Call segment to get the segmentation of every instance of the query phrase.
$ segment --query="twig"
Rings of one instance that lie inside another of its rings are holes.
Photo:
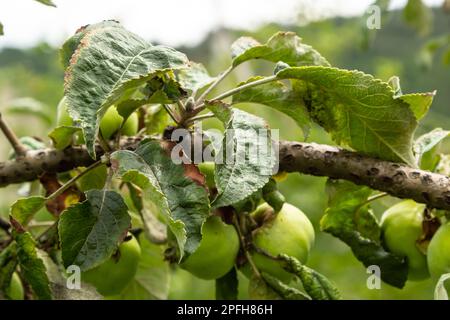
[[[217,78],[200,96],[197,100],[195,104],[196,107],[200,105],[210,92],[235,68],[232,66],[231,66],[227,69],[219,76]]]
[[[19,140],[18,138],[8,125],[7,125],[2,116],[2,114],[0,111],[0,128],[13,148],[17,157],[22,157],[26,155],[27,149]]]
[[[243,235],[239,219],[236,213],[233,216],[233,223],[237,231],[240,241],[242,250],[244,251],[245,256],[253,271],[255,275],[259,278],[261,278],[261,274],[258,269],[252,258],[250,253],[249,253],[244,235]]]
[[[217,96],[209,100],[211,101],[215,101],[222,100],[226,98],[234,95],[246,89],[257,86],[277,80],[277,76],[273,74],[273,76],[266,77],[262,79],[247,83],[243,85],[236,87]],[[196,113],[197,113],[203,110],[205,106],[205,103],[202,103],[195,109]]]
[[[164,108],[169,115],[171,117],[174,122],[178,124],[180,121],[176,115],[174,114],[172,109],[166,104],[162,104]]]

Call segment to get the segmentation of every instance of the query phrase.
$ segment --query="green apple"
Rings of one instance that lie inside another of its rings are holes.
[[[136,273],[141,254],[141,250],[138,242],[134,236],[131,236],[131,239],[120,244],[117,253],[113,254],[108,260],[93,269],[83,272],[81,280],[91,284],[96,287],[99,293],[106,296],[115,295],[119,294],[128,284],[133,278]]]
[[[253,231],[253,242],[255,246],[274,256],[281,254],[285,254],[293,257],[297,259],[302,263],[306,263],[312,246],[314,242],[315,235],[313,226],[305,214],[298,208],[286,202],[278,213],[274,213],[273,209],[266,202],[257,208],[252,214],[252,216],[261,226]],[[284,282],[288,282],[292,279],[292,275],[285,271],[278,262],[270,258],[259,253],[253,253],[252,258],[257,268],[261,271],[268,273]]]
[[[418,204],[412,200],[407,200],[396,204],[385,211],[381,219],[382,237],[385,247],[391,252],[401,257],[406,257],[408,261],[408,279],[415,281],[426,279],[429,275],[426,256],[418,247],[417,242],[420,238],[422,234],[423,213],[425,208],[424,204]]]
[[[432,238],[429,244],[427,254],[427,260],[430,273],[434,277],[439,277],[443,274],[450,273],[450,223],[447,223],[439,228]]]
[[[13,300],[23,300],[24,298],[24,290],[20,278],[16,272],[15,271],[12,275],[10,284],[6,290],[5,291],[6,296],[10,299]]]
[[[119,114],[115,106],[111,106],[106,112],[100,122],[100,130],[104,138],[108,140],[119,130],[122,125],[123,121],[123,117]],[[67,110],[67,100],[64,96],[59,103],[57,107],[57,126],[73,126],[73,121],[69,114]],[[131,136],[136,135],[138,131],[139,120],[138,113],[134,111],[128,118],[123,125],[121,132],[122,135]]]
[[[205,176],[206,184],[209,189],[216,188],[214,176],[215,170],[215,163],[213,162],[204,162],[199,164],[198,163],[198,168],[201,173]]]
[[[219,216],[210,216],[204,223],[202,227],[202,239],[199,246],[194,253],[189,256],[180,266],[199,278],[206,279],[216,279],[225,275],[234,265],[239,249],[239,238],[234,226],[224,223]]]
[[[105,113],[102,118],[100,122],[100,130],[103,137],[108,141],[121,127],[123,122],[123,118],[118,112],[115,106],[111,106]],[[135,112],[128,118],[122,128],[121,134],[129,136],[135,135],[138,131],[138,114]]]

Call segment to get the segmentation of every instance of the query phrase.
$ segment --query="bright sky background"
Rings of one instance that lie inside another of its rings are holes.
[[[174,46],[184,44],[192,45],[197,43],[205,37],[207,33],[221,26],[248,28],[255,28],[264,22],[277,21],[293,22],[301,8],[309,8],[314,16],[347,15],[362,14],[373,0],[54,0],[57,8],[44,6],[32,0],[10,0],[0,2],[0,20],[4,25],[5,36],[0,37],[0,47],[9,46],[28,47],[42,40],[47,41],[54,45],[59,45],[80,26],[101,21],[107,19],[115,19],[120,21],[130,30],[147,39]],[[392,8],[403,7],[407,0],[392,0]],[[426,4],[441,4],[444,0],[427,0]]]

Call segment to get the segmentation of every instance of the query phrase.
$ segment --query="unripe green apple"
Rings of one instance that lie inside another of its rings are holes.
[[[83,272],[81,280],[95,286],[100,294],[107,296],[119,294],[128,284],[133,278],[136,272],[141,254],[141,250],[138,242],[133,235],[130,240],[122,242],[119,247],[117,253],[112,256],[106,261],[93,269]]]
[[[273,209],[266,202],[257,208],[252,214],[253,218],[257,221],[264,221],[260,227],[253,231],[253,242],[255,246],[274,256],[281,254],[285,254],[293,257],[297,259],[302,263],[306,262],[308,258],[310,250],[314,242],[315,235],[313,226],[305,214],[298,208],[286,202],[278,213],[274,213]],[[253,253],[252,258],[257,268],[261,271],[268,273],[284,282],[288,282],[292,279],[292,275],[285,271],[278,262],[259,253]]]
[[[239,249],[239,240],[238,235],[234,227],[223,222],[219,216],[210,216],[204,223],[202,227],[202,239],[199,246],[194,253],[189,256],[180,266],[199,278],[206,279],[216,279],[225,275],[234,265]]]
[[[24,298],[24,290],[20,278],[16,272],[15,271],[12,275],[10,284],[6,290],[5,291],[6,296],[10,299],[13,300],[23,300]]]
[[[450,273],[450,223],[447,223],[439,228],[432,238],[429,244],[427,254],[427,260],[430,273],[434,277],[439,277],[444,274]]]
[[[120,128],[122,126],[123,118],[118,112],[115,106],[111,106],[105,113],[100,122],[100,130],[103,137],[108,141]],[[136,134],[138,130],[138,116],[136,112],[129,117],[123,126],[121,132],[122,135],[132,136]]]
[[[213,162],[204,162],[199,164],[198,163],[198,168],[201,173],[205,176],[206,184],[209,189],[215,188],[215,181],[214,177],[215,169],[215,163]]]
[[[384,244],[389,251],[401,257],[406,257],[408,261],[408,280],[422,280],[429,277],[426,254],[422,253],[417,244],[422,234],[423,213],[426,205],[416,203],[412,200],[407,200],[396,204],[384,212],[381,220],[382,236]]]

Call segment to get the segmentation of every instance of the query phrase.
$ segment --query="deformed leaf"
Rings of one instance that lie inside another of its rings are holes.
[[[215,290],[216,300],[237,300],[238,292],[238,281],[236,269],[232,268],[227,274],[220,278],[216,279],[215,284]]]
[[[99,265],[111,256],[121,239],[125,234],[130,225],[130,218],[126,204],[120,195],[114,191],[108,190],[94,190],[86,192],[86,201],[74,205],[65,210],[61,215],[58,226],[63,261],[65,267],[72,265],[78,265],[82,271],[91,269]]]
[[[218,194],[213,203],[213,207],[220,207],[234,204],[246,198],[261,188],[269,181],[276,159],[276,155],[272,143],[270,132],[264,120],[258,117],[238,109],[231,108],[227,105],[219,103],[211,103],[207,106],[224,124],[226,128],[220,150],[216,155],[215,178]]]
[[[14,231],[14,239],[17,244],[17,255],[20,267],[20,270],[23,277],[30,285],[37,298],[41,300],[52,300],[52,295],[50,285],[45,266],[42,260],[38,255],[35,242],[30,233],[21,231]]]
[[[169,293],[170,285],[171,271],[168,263],[164,259],[164,247],[151,243],[142,237],[140,237],[141,257],[135,277],[120,295],[120,298],[124,300],[163,300],[167,299]]]
[[[69,40],[68,46],[78,43],[77,48],[70,59],[70,64],[66,70],[65,77],[65,93],[68,104],[68,111],[73,120],[82,128],[89,154],[95,158],[95,151],[94,144],[99,128],[99,122],[107,108],[119,101],[122,95],[136,90],[156,75],[188,66],[187,56],[171,48],[163,46],[153,46],[136,35],[126,30],[118,23],[109,21],[104,23],[81,30],[81,39],[79,33]],[[70,49],[63,51],[67,55]]]
[[[373,265],[379,266],[381,270],[381,279],[387,283],[399,288],[403,287],[407,278],[408,271],[407,264],[405,260],[385,250],[380,243],[380,226],[365,204],[372,191],[367,187],[361,187],[349,182],[341,181],[330,181],[327,184],[329,196],[328,206],[321,220],[321,229],[326,232],[338,238],[348,245],[357,259],[363,263],[366,267]]]
[[[10,211],[10,215],[22,225],[26,226],[37,212],[44,207],[46,199],[41,196],[31,196],[31,197],[19,199],[11,206]]]
[[[292,32],[278,32],[269,39],[266,44],[262,44],[250,37],[241,37],[233,43],[231,49],[233,62],[231,64],[235,67],[244,62],[253,59],[261,59],[270,61],[276,63],[281,61],[291,66],[318,65],[328,66],[329,64],[327,60],[323,57],[314,49],[310,46],[302,43],[302,39]]]
[[[308,134],[310,129],[310,120],[308,112],[304,103],[302,95],[297,91],[289,87],[280,81],[274,81],[254,87],[247,88],[234,95],[233,96],[232,104],[246,102],[262,104],[275,109],[291,117],[303,131],[305,138]],[[243,83],[239,84],[239,86],[264,78],[262,77],[253,77]]]
[[[307,295],[295,288],[287,285],[278,279],[266,273],[262,273],[262,277],[269,287],[270,287],[285,300],[311,300],[311,298]]]
[[[279,258],[282,259],[285,264],[283,267],[289,272],[294,274],[299,277],[303,285],[304,289],[312,299],[317,300],[337,300],[341,299],[341,295],[333,283],[324,276],[316,271],[306,266],[301,264],[298,260],[292,257],[285,255],[280,255]]]
[[[186,176],[184,167],[174,163],[157,141],[145,140],[138,147],[135,152],[127,151],[117,151],[110,156],[113,164],[113,168],[123,181],[134,183],[145,191],[145,196],[159,208],[170,229],[177,239],[181,257],[186,253],[191,254],[197,249],[201,239],[201,227],[210,211],[208,195],[205,187]]]
[[[296,79],[304,81],[310,85],[310,97],[307,102],[307,106],[312,118],[329,132],[337,143],[348,145],[358,151],[368,155],[392,161],[400,161],[414,166],[415,162],[412,151],[412,137],[417,124],[414,114],[406,103],[394,98],[394,92],[388,84],[359,71],[351,71],[334,68],[314,66],[310,67],[294,67],[281,70],[277,75],[281,79]]]
[[[248,289],[248,294],[250,299],[257,300],[282,300],[282,297],[273,289],[272,289],[262,277],[258,277],[254,274],[250,279]]]

